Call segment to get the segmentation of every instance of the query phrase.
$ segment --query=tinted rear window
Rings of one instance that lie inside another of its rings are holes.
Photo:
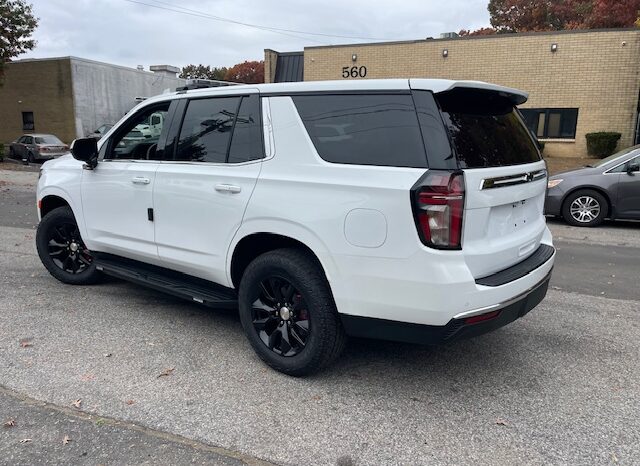
[[[427,163],[416,112],[411,95],[398,94],[390,95],[373,94],[343,95],[291,96],[320,157],[329,162],[348,164],[370,165],[425,168]]]
[[[180,133],[176,160],[224,163],[226,159],[233,125],[240,101],[240,97],[221,97],[193,100],[189,102]]]
[[[442,111],[442,116],[456,154],[460,168],[480,168],[524,164],[539,161],[540,156],[531,136],[511,102],[506,98],[495,92],[467,89],[460,89],[436,95]]]

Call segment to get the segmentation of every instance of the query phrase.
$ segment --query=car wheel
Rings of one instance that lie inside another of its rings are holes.
[[[55,278],[64,283],[78,285],[84,285],[96,283],[102,278],[102,274],[96,268],[91,254],[87,249],[80,235],[75,218],[72,211],[69,207],[59,207],[46,214],[38,226],[36,234],[36,243],[37,251],[41,261],[45,267]]]
[[[16,157],[15,154],[13,147],[10,147],[9,150],[9,158],[14,158]]]
[[[590,190],[579,190],[569,195],[563,204],[562,215],[566,222],[574,226],[593,227],[601,224],[608,213],[608,204],[605,198],[601,194],[596,191]]]
[[[303,251],[295,249],[280,249],[260,255],[247,268],[240,283],[239,294],[240,317],[245,332],[253,348],[261,359],[273,368],[288,375],[299,376],[310,374],[325,367],[338,357],[345,345],[346,339],[328,282],[320,266],[315,259]]]
[[[29,152],[28,155],[27,159],[27,163],[31,163],[32,164],[36,162],[36,160],[32,152]]]

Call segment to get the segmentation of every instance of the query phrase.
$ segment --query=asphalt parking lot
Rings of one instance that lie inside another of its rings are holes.
[[[578,229],[550,220],[559,254],[547,298],[526,317],[494,333],[439,349],[367,340],[352,340],[338,363],[326,372],[304,379],[290,378],[266,368],[254,355],[233,312],[215,311],[115,280],[93,287],[68,287],[54,280],[39,263],[34,246],[34,185],[37,173],[0,171],[0,422],[15,420],[15,426],[0,427],[0,461],[119,464],[144,462],[258,464],[262,461],[280,464],[638,464],[640,447],[640,223],[609,224],[597,229]]]

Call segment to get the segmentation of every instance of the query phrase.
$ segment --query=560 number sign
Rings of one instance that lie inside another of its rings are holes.
[[[354,66],[350,67],[346,66],[342,68],[342,77],[345,78],[359,78],[357,77],[364,78],[367,74],[367,70],[366,66]]]

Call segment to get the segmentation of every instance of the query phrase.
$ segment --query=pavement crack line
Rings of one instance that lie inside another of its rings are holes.
[[[88,413],[78,409],[74,409],[35,399],[0,384],[0,392],[1,394],[19,401],[27,405],[38,407],[57,412],[63,415],[85,421],[92,422],[100,421],[102,423],[116,428],[125,429],[141,433],[141,434],[161,440],[179,444],[197,450],[216,454],[239,460],[250,466],[274,466],[274,464],[239,452],[207,444],[190,439],[186,437],[171,433],[152,429],[148,427],[112,418],[111,417]]]

